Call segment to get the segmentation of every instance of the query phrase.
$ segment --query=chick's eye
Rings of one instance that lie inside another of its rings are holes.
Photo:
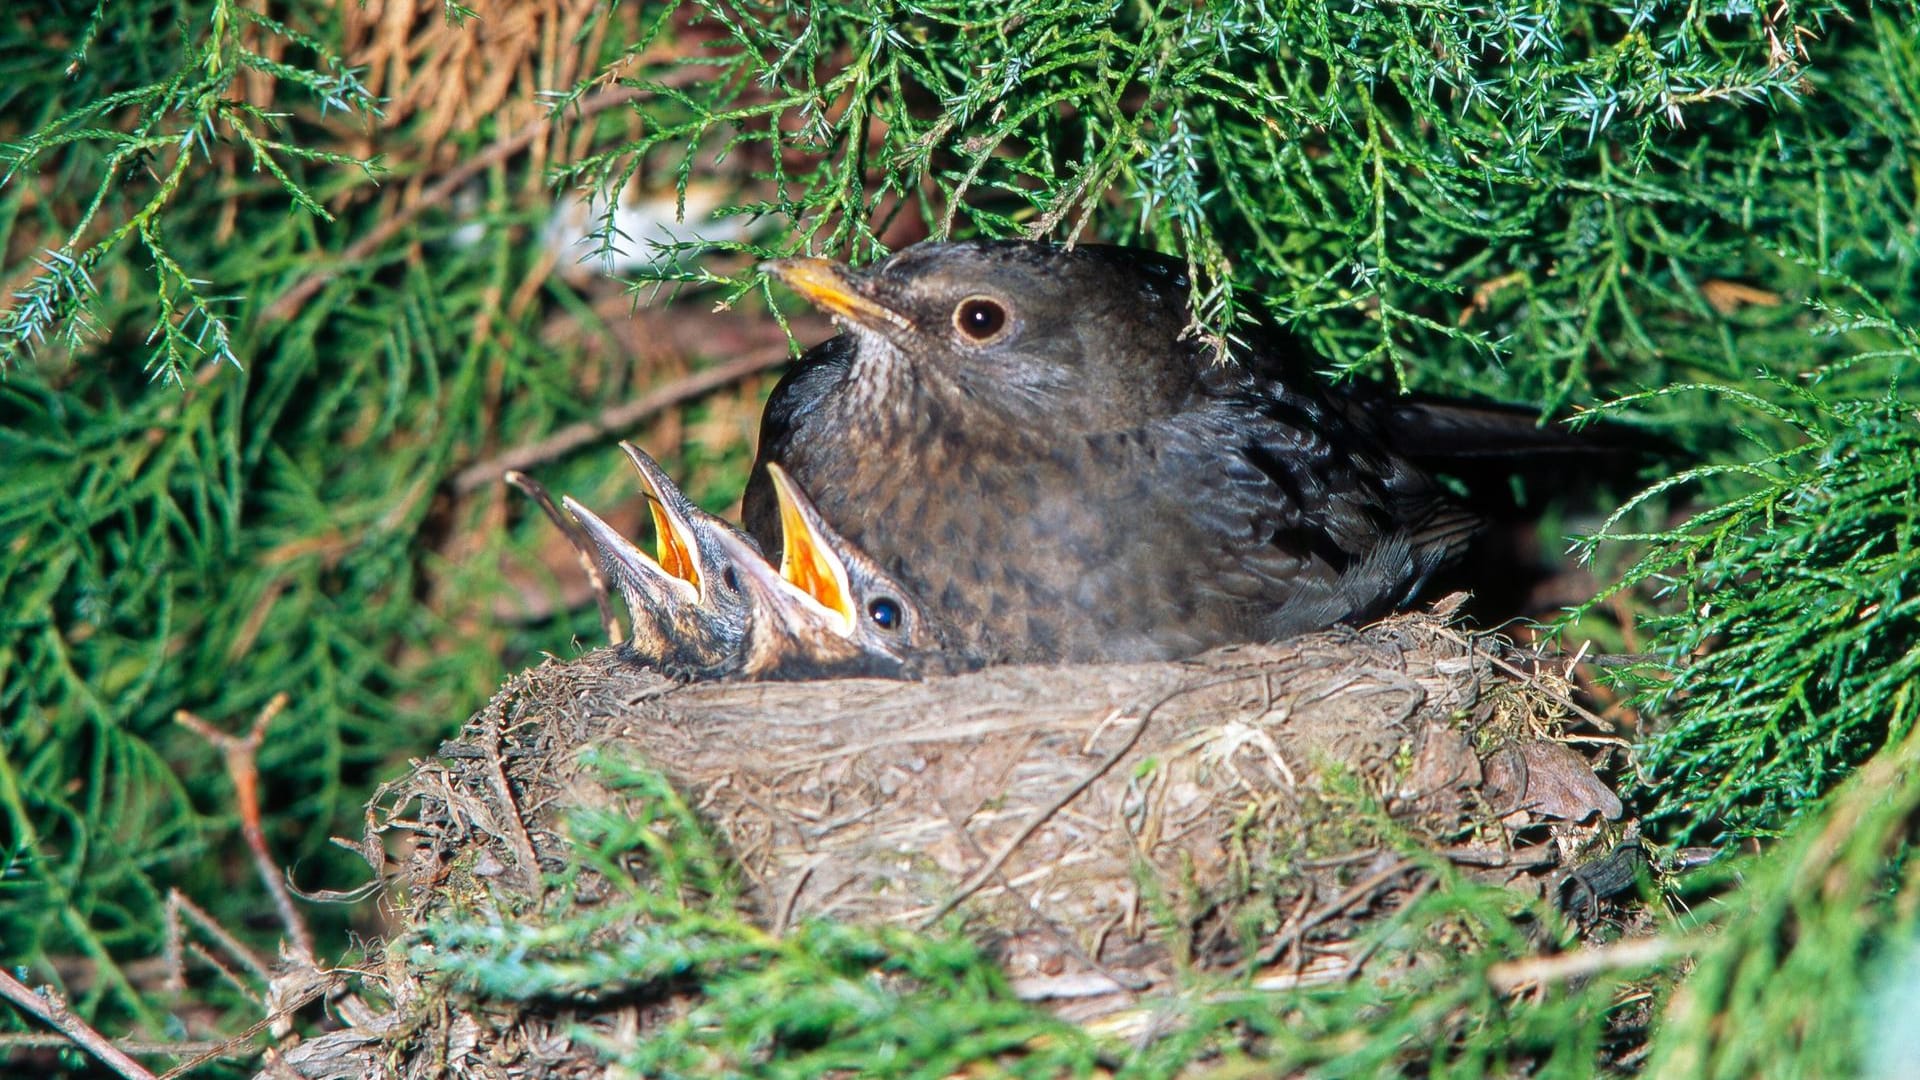
[[[1003,329],[1007,320],[1007,311],[1003,305],[987,297],[971,297],[961,302],[955,310],[953,318],[955,327],[965,336],[976,341],[984,341],[993,337]]]
[[[867,609],[870,619],[879,627],[886,630],[896,629],[902,621],[902,611],[897,601],[886,597],[880,597],[869,602]]]

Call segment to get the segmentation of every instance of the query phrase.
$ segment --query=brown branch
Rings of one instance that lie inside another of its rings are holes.
[[[1265,966],[1276,962],[1297,942],[1304,943],[1305,935],[1314,928],[1370,898],[1379,890],[1390,884],[1409,871],[1417,869],[1416,864],[1397,858],[1391,865],[1350,887],[1318,910],[1310,914],[1265,945],[1258,959],[1258,966]]]
[[[121,1040],[114,1044],[129,1055],[182,1057],[191,1054],[197,1055],[212,1050],[218,1051],[225,1047],[224,1043],[209,1041],[170,1042],[143,1040]],[[73,1045],[72,1040],[61,1034],[0,1034],[0,1061],[5,1059],[5,1051],[16,1049],[38,1050],[43,1049],[66,1049]],[[220,1055],[230,1057],[241,1056],[241,1051],[235,1050]]]
[[[85,1022],[68,1011],[65,1000],[52,987],[44,987],[37,992],[15,979],[4,970],[0,970],[0,994],[22,1009],[53,1027],[73,1043],[84,1049],[127,1080],[156,1080],[156,1076]]]
[[[259,777],[256,756],[268,725],[287,705],[290,697],[284,692],[271,699],[256,718],[246,738],[237,738],[224,732],[189,711],[181,710],[175,713],[175,721],[193,731],[223,752],[229,775],[234,785],[242,832],[258,872],[271,897],[298,958],[306,967],[317,967],[311,936],[282,880],[281,873],[266,844],[259,807]]]
[[[297,1012],[332,989],[336,981],[330,978],[313,983],[280,1007],[228,1039],[175,1066],[156,1080],[174,1080],[217,1058],[239,1056],[253,1039],[276,1023]],[[268,1069],[285,1069],[285,1065],[276,1065],[275,1050],[270,1047],[264,1050]]]
[[[495,792],[506,812],[504,816],[510,832],[509,839],[514,848],[516,859],[523,869],[527,891],[538,899],[544,895],[537,856],[499,753],[504,734],[501,724],[504,716],[497,712],[489,716],[486,728],[485,752]]]
[[[264,309],[259,320],[263,324],[283,321],[292,317],[312,296],[341,273],[343,269],[368,258],[427,209],[444,203],[473,177],[527,148],[550,131],[556,119],[549,114],[527,124],[513,135],[451,169],[427,188],[415,202],[400,209],[346,248],[331,264],[306,276]],[[581,100],[571,111],[580,120],[638,98],[641,90],[615,85]]]
[[[1007,860],[1042,827],[1102,776],[1111,770],[1138,742],[1156,711],[1179,694],[1175,693],[1163,699],[1145,711],[1126,738],[1094,768],[1080,778],[1057,798],[1038,812],[985,864],[966,881],[930,916],[921,923],[920,929],[925,930],[934,925],[1000,873]]]
[[[1691,953],[1696,946],[1690,942],[1657,937],[1624,941],[1606,946],[1568,953],[1501,962],[1489,968],[1486,975],[1489,983],[1496,992],[1504,994],[1512,993],[1528,985],[1561,981],[1622,969],[1654,966],[1672,957]]]
[[[563,514],[543,485],[518,470],[508,469],[503,474],[503,480],[532,500],[569,542],[589,580],[603,628],[611,645],[620,645],[625,639],[611,606],[608,584],[589,540],[582,529],[567,515]]]
[[[506,452],[463,469],[453,477],[454,492],[465,495],[497,481],[507,470],[524,470],[559,457],[600,440],[625,433],[640,422],[677,405],[712,392],[748,376],[767,371],[788,361],[784,352],[744,357],[689,375],[657,389],[636,400],[605,410],[596,418],[567,425],[541,441]]]
[[[175,992],[185,990],[185,924],[191,921],[264,983],[272,979],[266,963],[250,949],[226,931],[206,912],[178,890],[170,888],[164,911],[166,931],[163,954],[168,969],[167,988]]]

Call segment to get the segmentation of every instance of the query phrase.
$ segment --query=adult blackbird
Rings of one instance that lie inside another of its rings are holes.
[[[1299,358],[1267,348],[1227,356],[1191,331],[1187,278],[1178,262],[1142,250],[1018,242],[920,243],[860,272],[820,259],[781,259],[762,267],[838,319],[847,332],[810,351],[780,382],[767,405],[744,510],[746,529],[765,546],[781,535],[770,465],[783,465],[837,529],[921,599],[953,650],[984,662],[1177,658],[1223,642],[1269,639],[1381,614],[1407,601],[1431,574],[1457,557],[1480,525],[1380,431],[1382,411],[1319,384]]]
[[[626,649],[635,658],[677,679],[794,679],[852,676],[912,677],[959,666],[941,646],[914,597],[829,527],[801,489],[776,466],[769,469],[783,530],[780,568],[773,568],[748,536],[691,503],[654,460],[631,444],[621,443],[645,486],[655,530],[655,554],[649,555],[571,497],[562,502],[584,528],[629,610],[632,633]]]

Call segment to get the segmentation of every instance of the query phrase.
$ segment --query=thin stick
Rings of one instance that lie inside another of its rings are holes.
[[[920,929],[924,930],[936,924],[961,903],[998,875],[1007,860],[1047,822],[1117,764],[1137,743],[1155,712],[1176,694],[1163,699],[1145,712],[1121,744],[1103,760],[1051,803],[1033,816],[989,861],[978,870],[937,910],[920,924]]]
[[[256,756],[269,724],[289,704],[289,696],[283,692],[271,699],[256,718],[246,738],[237,738],[224,732],[187,710],[176,711],[175,721],[196,733],[223,752],[229,775],[234,785],[242,832],[260,878],[267,889],[298,958],[307,967],[318,967],[311,936],[281,877],[281,872],[266,844],[259,806],[259,775]]]
[[[604,631],[610,644],[619,645],[626,639],[611,607],[608,584],[601,570],[600,562],[591,549],[590,541],[581,528],[567,515],[563,514],[543,485],[518,470],[511,469],[503,472],[503,480],[535,502],[547,517],[568,540],[589,580]]]
[[[341,273],[344,268],[366,259],[427,209],[445,202],[474,176],[521,151],[548,133],[556,119],[545,115],[527,124],[513,135],[453,168],[427,188],[415,202],[398,210],[345,249],[331,264],[306,276],[265,308],[259,322],[272,323],[290,319],[312,296]],[[570,113],[580,120],[640,97],[641,91],[623,86],[608,88],[581,100]]]
[[[210,915],[177,889],[169,889],[165,910],[167,934],[163,954],[169,968],[168,989],[178,991],[185,989],[185,923],[191,922],[209,936],[263,983],[272,981],[266,962],[220,926]]]
[[[1370,899],[1375,893],[1417,866],[1407,860],[1398,860],[1387,868],[1357,883],[1268,943],[1257,963],[1262,966],[1276,962],[1297,942],[1303,943],[1306,933],[1364,900]]]
[[[212,1041],[169,1042],[139,1040],[121,1040],[116,1044],[123,1052],[138,1056],[163,1056],[178,1057],[190,1054],[198,1054],[211,1050],[221,1050],[226,1044]],[[12,1049],[64,1049],[73,1045],[72,1040],[61,1034],[0,1034],[0,1052]],[[241,1056],[242,1050],[232,1050],[221,1055],[230,1057]]]
[[[22,1009],[49,1024],[73,1043],[83,1048],[127,1080],[157,1080],[154,1075],[84,1021],[69,1012],[64,998],[48,986],[37,993],[0,969],[0,994]]]
[[[486,756],[496,794],[506,809],[506,822],[510,827],[509,841],[513,844],[516,859],[522,866],[528,890],[538,899],[544,896],[537,855],[525,826],[522,814],[518,807],[500,755],[500,743],[504,736],[498,712],[487,719],[485,744]]]
[[[217,1058],[239,1056],[254,1038],[277,1022],[296,1013],[332,989],[338,979],[331,978],[312,984],[281,1007],[230,1038],[177,1065],[156,1080],[174,1080]],[[275,1051],[270,1047],[265,1049],[269,1070],[276,1067]],[[286,1069],[282,1063],[278,1068]]]
[[[1486,976],[1490,985],[1499,993],[1511,993],[1530,984],[1562,981],[1612,970],[1650,966],[1676,956],[1691,953],[1694,947],[1691,943],[1656,937],[1619,942],[1611,945],[1556,955],[1501,962],[1489,968]]]
[[[689,375],[657,389],[636,400],[604,410],[596,418],[567,425],[541,441],[506,452],[463,469],[454,476],[453,487],[456,494],[468,494],[494,482],[507,470],[524,470],[555,459],[591,443],[624,433],[653,415],[726,386],[745,377],[767,371],[788,361],[786,353],[776,353],[740,358]]]

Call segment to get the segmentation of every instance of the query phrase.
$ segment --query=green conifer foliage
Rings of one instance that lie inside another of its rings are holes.
[[[688,240],[635,284],[683,292],[699,312],[764,290],[753,258],[805,250],[862,260],[918,235],[1080,237],[1157,246],[1190,260],[1203,330],[1230,336],[1244,313],[1263,307],[1304,335],[1335,374],[1527,402],[1549,417],[1598,410],[1675,448],[1639,498],[1589,509],[1597,527],[1576,545],[1615,592],[1640,613],[1649,659],[1623,676],[1645,721],[1635,796],[1661,842],[1727,842],[1861,819],[1860,794],[1828,797],[1865,760],[1913,746],[1920,625],[1920,11],[1911,0],[1181,0],[874,0],[526,5],[554,15],[506,97],[544,96],[552,127],[513,127],[496,108],[405,115],[354,61],[354,4],[103,0],[0,14],[0,951],[39,981],[72,972],[74,1010],[117,1030],[168,1031],[160,989],[131,963],[160,952],[167,891],[178,888],[232,926],[261,909],[217,753],[172,723],[182,707],[236,728],[280,691],[293,700],[262,751],[269,840],[306,884],[343,888],[359,880],[326,838],[354,834],[366,793],[485,699],[507,667],[597,634],[586,611],[500,624],[501,559],[527,558],[547,533],[454,477],[501,447],[531,443],[636,392],[612,323],[541,259],[555,189],[723,190],[719,218],[746,228],[720,244]],[[1383,933],[1446,934],[1478,947],[1371,1004],[1372,987],[1196,996],[1180,1034],[1125,1060],[1136,1074],[1168,1075],[1250,1031],[1278,1063],[1350,1074],[1585,1075],[1621,1032],[1642,984],[1669,993],[1671,962],[1518,1001],[1488,990],[1488,966],[1538,946],[1536,910],[1452,881]],[[918,1004],[950,991],[978,1007],[940,1030],[989,1056],[1012,1040],[1058,1035],[1042,1065],[1090,1069],[1088,1045],[1014,1004],[960,945],[854,934],[775,943],[701,912],[633,964],[749,956],[715,991],[833,1002],[820,1029],[910,1044]],[[1771,1060],[1731,1056],[1724,1076],[1862,1060],[1837,1014],[1872,988],[1851,975],[1801,1007],[1765,995],[1768,974],[1811,961],[1760,934],[1709,935],[1676,922],[1673,956],[1703,954],[1705,1006],[1680,1016],[1659,1061],[1716,1061],[1708,1042],[1757,1030],[1819,1033],[1818,1048],[1765,1040]],[[1881,816],[1829,896],[1795,886],[1793,867],[1828,867],[1802,845],[1753,876],[1767,927],[1813,927],[1852,965],[1913,930],[1907,818]],[[703,1038],[742,1060],[798,1020],[744,1011],[628,1058],[642,1068],[695,1067]],[[743,481],[743,448],[713,443],[684,453],[716,507]],[[616,471],[576,455],[545,477],[591,502],[627,493]],[[443,33],[479,35],[507,13],[448,6]],[[891,963],[907,988],[878,988],[846,973]],[[847,1067],[830,1045],[794,1075]],[[348,915],[316,913],[335,940]],[[597,243],[620,244],[609,210]]]

